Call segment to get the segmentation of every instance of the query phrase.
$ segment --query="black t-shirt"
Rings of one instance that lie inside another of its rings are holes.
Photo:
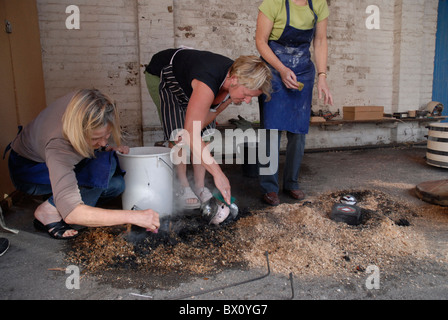
[[[178,49],[167,49],[154,54],[151,60],[147,66],[146,65],[145,71],[153,75],[160,76],[161,71],[163,67],[169,64],[172,56]]]
[[[234,61],[224,56],[207,51],[203,51],[190,49],[183,49],[176,53],[172,63],[174,75],[187,96],[190,97],[192,93],[191,81],[195,79],[207,84],[213,92],[216,97],[221,86],[225,79],[230,68]],[[161,71],[164,66],[168,65],[173,55],[177,49],[167,49],[154,55],[146,69],[148,73],[159,76]]]

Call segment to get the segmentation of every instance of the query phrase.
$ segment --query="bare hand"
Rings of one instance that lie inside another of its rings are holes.
[[[295,74],[291,69],[287,68],[286,68],[280,72],[281,77],[284,84],[288,89],[296,89],[298,90],[300,88]]]
[[[106,151],[117,151],[123,154],[128,154],[130,150],[131,149],[127,146],[121,145],[123,146],[116,147],[108,146],[106,149]]]
[[[133,216],[133,220],[134,220],[132,224],[134,224],[141,227],[146,228],[147,231],[151,231],[152,232],[157,233],[158,230],[160,226],[159,215],[158,213],[151,209],[147,209],[145,210],[133,210],[132,212]]]
[[[333,98],[328,87],[326,80],[326,78],[322,77],[318,80],[318,82],[317,87],[319,100],[320,99],[322,99],[322,95],[324,94],[324,104],[326,105],[328,104],[333,105]]]
[[[220,176],[214,177],[214,182],[216,187],[220,192],[225,202],[230,205],[231,203],[231,188],[228,180],[226,176],[222,173]]]

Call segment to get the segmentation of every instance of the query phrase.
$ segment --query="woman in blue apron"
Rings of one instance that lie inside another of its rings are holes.
[[[278,140],[274,143],[280,146],[281,131],[285,131],[288,139],[286,153],[285,166],[283,174],[283,190],[293,198],[299,200],[305,197],[304,193],[299,189],[298,178],[305,145],[305,137],[308,132],[310,118],[312,97],[315,75],[315,67],[311,59],[310,46],[313,41],[314,46],[316,66],[318,71],[318,87],[319,99],[324,94],[324,104],[333,103],[331,94],[326,83],[327,55],[327,44],[326,33],[327,27],[328,7],[325,0],[264,0],[260,6],[257,23],[256,40],[257,48],[263,58],[269,65],[273,73],[271,100],[267,101],[264,96],[259,97],[260,109],[260,117],[262,128],[267,130],[266,137],[271,137],[270,130],[276,130]],[[260,185],[262,189],[264,201],[271,205],[278,205],[279,180],[278,167],[271,169],[269,173],[260,171]],[[278,162],[278,148],[272,154],[270,146],[272,141],[266,138],[266,148],[268,158],[276,157]],[[261,165],[264,170],[270,165]]]
[[[98,90],[84,89],[60,98],[43,110],[36,118],[23,128],[7,148],[5,152],[10,151],[8,162],[11,179],[17,190],[32,195],[50,194],[49,198],[36,208],[34,225],[56,239],[71,239],[79,234],[70,224],[95,227],[118,225],[131,223],[152,230],[159,228],[158,214],[150,210],[137,211],[101,209],[95,207],[121,194],[124,190],[124,180],[115,151],[128,153],[130,148],[120,145],[121,132],[117,108],[112,100]],[[116,147],[108,147],[109,138],[113,138]]]

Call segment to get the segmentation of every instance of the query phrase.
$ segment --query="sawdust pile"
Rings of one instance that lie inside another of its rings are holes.
[[[305,203],[285,204],[260,212],[243,212],[238,220],[221,227],[214,227],[192,221],[184,229],[154,235],[145,233],[132,239],[125,236],[125,228],[94,228],[82,233],[73,243],[67,255],[67,260],[92,272],[108,270],[143,270],[152,274],[162,275],[172,273],[181,274],[206,274],[232,267],[264,268],[266,264],[265,250],[269,252],[270,267],[273,272],[287,274],[291,272],[298,276],[309,275],[330,275],[363,272],[368,265],[375,265],[379,267],[398,267],[406,262],[429,258],[426,242],[413,227],[413,220],[418,217],[418,213],[405,205],[390,198],[385,194],[378,191],[365,190],[358,192],[343,191],[309,199]],[[363,213],[363,223],[357,226],[334,222],[329,217],[332,205],[339,201],[340,196],[348,192],[356,196]]]
[[[140,230],[129,232],[128,227],[108,228],[93,228],[84,232],[73,241],[72,246],[68,253],[67,259],[72,263],[83,266],[86,271],[96,272],[106,270],[142,270],[154,275],[163,275],[171,273],[176,273],[180,275],[197,274],[204,274],[227,267],[242,263],[242,256],[239,252],[238,243],[234,243],[234,226],[230,225],[222,228],[206,225],[200,217],[196,217],[183,224],[182,230],[170,231],[161,231],[157,234],[148,233]]]
[[[297,275],[331,275],[344,273],[363,272],[368,265],[375,265],[379,267],[396,266],[407,260],[422,259],[429,256],[424,239],[414,231],[409,221],[416,217],[416,213],[406,206],[393,201],[381,193],[368,191],[357,195],[362,201],[358,204],[363,210],[363,224],[356,226],[351,226],[344,223],[338,223],[327,218],[332,206],[340,196],[332,193],[333,201],[328,201],[328,195],[302,206],[298,205],[284,204],[277,207],[269,213],[257,215],[239,221],[238,235],[244,242],[252,244],[245,253],[245,257],[252,266],[261,266],[266,263],[263,254],[263,250],[269,250],[273,271],[286,274],[292,272]]]

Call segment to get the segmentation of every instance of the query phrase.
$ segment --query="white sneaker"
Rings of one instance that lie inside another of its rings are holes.
[[[196,189],[196,194],[199,198],[202,204],[203,203],[204,203],[211,199],[213,196],[209,189],[206,187],[202,187],[204,188]]]
[[[190,187],[184,187],[181,191],[180,189],[180,193],[178,196],[178,200],[180,205],[185,209],[195,209],[200,208],[201,203],[196,195],[192,190]]]

